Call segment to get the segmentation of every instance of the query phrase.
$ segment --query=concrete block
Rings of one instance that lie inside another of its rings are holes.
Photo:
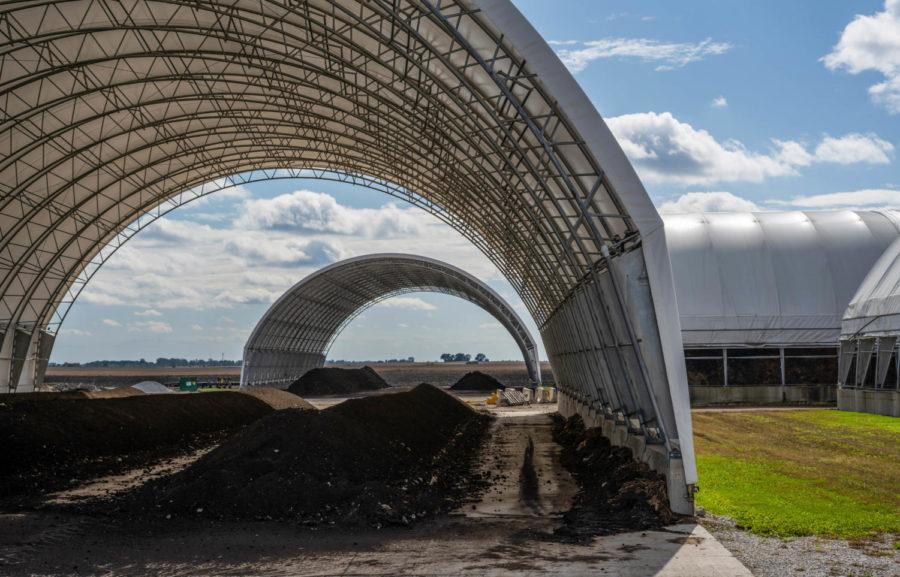
[[[626,441],[629,435],[628,428],[624,425],[616,424],[613,429],[612,433],[610,437],[610,441],[617,446],[625,446]]]
[[[838,389],[837,394],[837,405],[838,409],[857,412],[863,412],[887,416],[900,417],[900,391],[894,390],[850,389]]]
[[[629,448],[637,459],[641,459],[643,455],[646,444],[646,440],[644,436],[632,434],[630,434],[625,441],[625,446]]]

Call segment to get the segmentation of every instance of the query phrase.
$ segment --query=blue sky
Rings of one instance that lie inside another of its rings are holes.
[[[515,2],[560,55],[610,125],[662,212],[866,208],[900,205],[900,173],[896,150],[900,143],[900,0],[799,2],[522,0]],[[138,235],[104,266],[72,309],[60,333],[52,359],[57,362],[166,356],[239,358],[244,339],[272,299],[311,271],[337,258],[381,251],[417,252],[445,260],[479,274],[528,317],[518,298],[489,262],[454,231],[416,209],[369,190],[320,181],[279,180],[230,190],[180,208]],[[433,361],[441,352],[484,352],[493,358],[517,358],[516,346],[495,321],[473,305],[446,296],[412,295],[368,310],[336,342],[331,358],[364,359],[413,356]],[[271,215],[288,215],[289,221],[274,223]]]

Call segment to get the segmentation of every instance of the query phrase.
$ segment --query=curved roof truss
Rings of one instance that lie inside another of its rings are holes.
[[[660,217],[610,131],[565,67],[509,0],[241,0],[194,2],[183,0],[57,0],[2,3],[0,11],[0,251],[0,390],[16,387],[25,362],[47,353],[38,336],[48,334],[54,313],[101,252],[145,214],[186,190],[236,174],[287,167],[360,175],[414,194],[480,248],[514,286],[538,324],[564,392],[580,402],[629,419],[634,433],[661,443],[687,485],[696,481],[686,378],[670,266]]]
[[[259,321],[245,344],[241,380],[241,386],[267,386],[286,387],[312,368],[323,366],[330,347],[346,326],[363,311],[384,300],[411,292],[438,292],[469,300],[496,318],[509,332],[522,352],[532,382],[541,383],[536,344],[529,332],[513,309],[490,287],[473,276],[449,264],[422,256],[399,254],[374,254],[347,259],[322,268],[296,284],[277,300]]]

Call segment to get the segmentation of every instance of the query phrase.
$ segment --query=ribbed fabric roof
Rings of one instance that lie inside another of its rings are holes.
[[[842,337],[861,336],[897,336],[900,332],[900,239],[897,239],[882,255],[871,269],[859,287],[844,314],[841,333]]]
[[[531,377],[536,382],[541,382],[535,341],[512,307],[485,283],[456,267],[437,260],[417,255],[399,254],[373,254],[343,260],[319,270],[297,283],[276,301],[259,321],[245,345],[242,382],[253,384],[253,372],[266,372],[268,366],[261,369],[254,364],[252,371],[248,365],[261,354],[277,354],[280,360],[289,359],[288,368],[296,363],[305,368],[288,380],[299,378],[308,369],[306,360],[309,355],[318,355],[322,361],[334,340],[352,319],[371,306],[390,297],[411,292],[439,292],[468,300],[493,316],[508,330],[523,354]]]
[[[900,233],[900,211],[855,211],[834,211],[684,214],[664,216],[664,221],[685,345],[829,344],[838,342],[843,314],[853,294],[875,262]]]

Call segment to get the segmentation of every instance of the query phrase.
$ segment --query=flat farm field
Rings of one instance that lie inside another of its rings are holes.
[[[125,386],[146,380],[157,381],[167,385],[177,384],[180,377],[195,377],[201,381],[216,381],[221,378],[236,385],[239,380],[241,367],[206,367],[48,367],[46,381],[50,384],[60,383],[105,386]],[[521,386],[527,384],[527,373],[524,363],[500,361],[476,364],[458,363],[371,363],[371,367],[393,386],[410,386],[425,382],[438,386],[450,386],[466,373],[477,370],[490,374],[508,386]],[[553,385],[553,376],[548,363],[542,363],[544,384]],[[344,368],[360,368],[365,363],[332,365]]]

